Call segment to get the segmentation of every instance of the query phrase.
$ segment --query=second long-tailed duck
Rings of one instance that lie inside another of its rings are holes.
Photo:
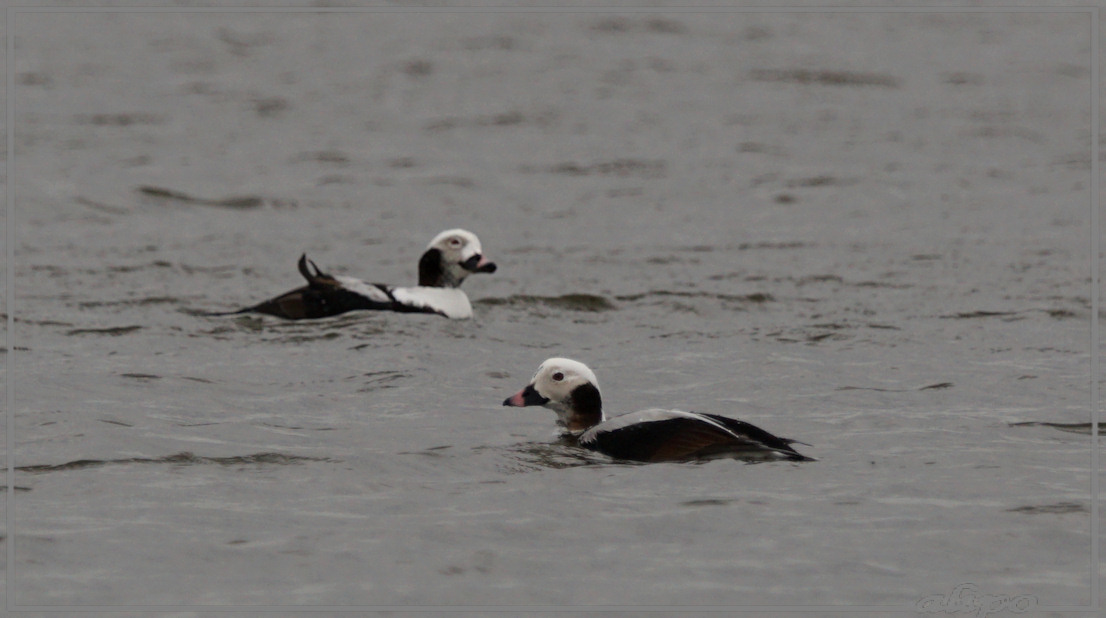
[[[545,406],[558,414],[558,423],[577,439],[579,446],[605,454],[616,459],[648,462],[717,459],[814,461],[789,446],[797,441],[779,437],[748,423],[718,415],[665,409],[649,409],[605,419],[596,376],[585,364],[567,358],[549,358],[540,365],[530,384],[503,402],[504,406]]]
[[[369,283],[355,278],[324,273],[305,254],[298,260],[298,268],[308,284],[258,304],[235,311],[209,315],[229,315],[247,313],[261,313],[288,319],[312,319],[333,316],[356,310],[385,310],[403,312],[431,313],[457,319],[472,318],[472,308],[467,295],[458,287],[470,273],[494,273],[498,266],[483,256],[481,244],[476,235],[464,229],[450,229],[442,232],[431,241],[419,261],[418,270],[419,276],[418,285],[413,287],[397,287],[376,283]]]

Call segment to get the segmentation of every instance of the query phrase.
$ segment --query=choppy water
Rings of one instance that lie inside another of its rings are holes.
[[[16,400],[13,592],[18,605],[542,605],[912,605],[967,583],[987,595],[1031,598],[1035,609],[1090,601],[1090,144],[1089,26],[1083,14],[241,14],[53,14],[17,15],[15,353],[4,366]],[[808,443],[817,463],[616,465],[556,443],[552,412],[499,405],[553,354],[578,358],[596,370],[610,412],[670,406],[732,415]],[[304,250],[325,270],[397,284],[412,283],[420,250],[436,232],[457,225],[475,231],[501,270],[466,281],[477,318],[459,323],[422,315],[352,314],[317,322],[202,317],[198,311],[234,309],[300,284],[294,261]]]

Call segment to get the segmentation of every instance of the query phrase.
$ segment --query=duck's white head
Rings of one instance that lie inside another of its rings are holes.
[[[596,376],[585,364],[571,359],[556,357],[543,361],[528,386],[504,401],[503,405],[517,407],[539,405],[552,409],[558,413],[558,422],[572,431],[581,431],[603,421],[601,397]]]
[[[478,272],[493,273],[497,270],[496,264],[486,259],[483,254],[481,244],[477,236],[471,232],[461,229],[452,229],[441,232],[430,242],[419,263],[419,285],[430,287],[458,287],[469,274]]]

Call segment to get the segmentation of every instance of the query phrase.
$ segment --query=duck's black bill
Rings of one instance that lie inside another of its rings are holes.
[[[471,272],[494,273],[497,269],[497,265],[493,262],[486,260],[482,254],[478,254],[473,256],[461,263],[462,268]]]

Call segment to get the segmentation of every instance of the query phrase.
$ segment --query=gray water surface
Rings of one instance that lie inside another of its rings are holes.
[[[893,605],[905,608],[969,582],[987,595],[1031,598],[1036,609],[1090,601],[1090,386],[1090,28],[1085,14],[52,14],[17,15],[15,265],[13,355],[4,366],[15,393],[16,491],[7,501],[15,546],[10,593],[18,605]],[[731,415],[804,442],[814,463],[622,465],[557,444],[553,412],[500,406],[549,355],[577,358],[597,372],[609,414],[665,406]],[[360,313],[319,321],[204,317],[200,312],[236,309],[301,284],[294,263],[303,251],[329,272],[396,284],[413,284],[418,257],[431,236],[452,226],[473,230],[500,270],[466,280],[476,319]]]

